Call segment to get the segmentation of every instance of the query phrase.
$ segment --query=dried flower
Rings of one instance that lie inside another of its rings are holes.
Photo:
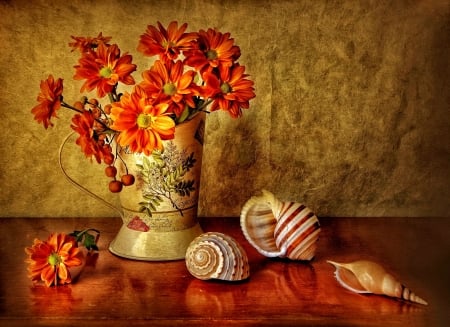
[[[72,129],[77,132],[79,135],[75,143],[80,146],[86,157],[94,156],[99,164],[102,161],[109,164],[113,162],[113,156],[110,144],[105,143],[106,134],[102,134],[102,125],[97,122],[93,111],[88,111],[86,110],[79,114],[75,114],[72,119]]]
[[[72,52],[77,49],[81,52],[87,52],[93,50],[98,47],[99,43],[109,44],[107,43],[113,38],[111,37],[104,37],[101,32],[100,32],[98,36],[93,38],[91,37],[79,37],[71,36],[71,38],[75,41],[69,43],[69,46],[72,47]]]

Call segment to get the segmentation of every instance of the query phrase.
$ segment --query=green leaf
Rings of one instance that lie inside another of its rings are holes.
[[[194,167],[196,160],[194,157],[194,152],[192,152],[186,159],[183,163],[183,169],[187,171],[188,171],[193,167]]]
[[[193,180],[189,180],[187,181],[183,181],[178,183],[175,187],[175,192],[181,196],[189,196],[191,192],[195,190],[194,183],[195,185],[195,181]]]
[[[97,242],[100,235],[100,231],[93,229],[85,229],[87,230],[79,231],[75,231],[69,234],[71,236],[75,237],[76,241],[80,243],[84,246],[89,250],[94,250],[98,251],[98,249]],[[91,234],[90,232],[93,232],[97,234],[95,235]]]
[[[84,241],[83,243],[85,247],[89,250],[97,250],[98,252],[98,248],[96,243],[95,238],[93,235],[86,233],[85,236]]]
[[[163,151],[155,150],[152,152],[152,158],[154,161],[155,162],[151,164],[155,164],[158,166],[163,167],[165,166],[165,162],[162,156]],[[145,158],[147,162],[151,163],[149,159]]]
[[[185,106],[185,108],[178,119],[178,123],[182,123],[184,121],[189,117],[190,111],[189,107],[187,106]]]

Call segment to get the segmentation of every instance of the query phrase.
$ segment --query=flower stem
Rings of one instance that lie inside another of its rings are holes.
[[[208,113],[210,112],[206,110],[202,110],[205,108],[213,101],[213,99],[210,99],[206,100],[206,101],[202,103],[203,104],[196,109],[199,111],[204,111]]]
[[[92,228],[88,228],[81,231],[76,235],[77,239],[81,237],[86,233],[90,231],[92,231],[98,234],[97,235],[101,234],[100,233],[100,231],[96,229]]]
[[[77,233],[75,232],[71,234],[71,235],[75,237],[77,243],[82,242],[85,247],[89,250],[94,249],[94,250],[98,250],[97,243],[100,236],[100,231],[96,229],[90,228],[81,231]],[[91,234],[88,232],[92,231],[96,233],[95,237]]]
[[[61,100],[61,106],[77,112],[79,113],[83,113],[83,110],[78,109],[72,106]],[[105,131],[111,131],[115,133],[116,131],[112,129],[108,126],[101,120],[97,118],[94,118],[96,122],[97,121],[100,124],[105,128]]]
[[[120,159],[122,162],[125,168],[126,175],[127,174],[129,173],[128,168],[128,167],[125,160],[124,160],[120,154],[120,152],[118,151],[116,151],[116,157]]]
[[[79,113],[83,113],[83,111],[72,106],[61,100],[61,106],[77,112]]]

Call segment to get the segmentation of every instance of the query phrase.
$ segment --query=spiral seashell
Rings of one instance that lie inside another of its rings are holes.
[[[256,250],[263,255],[269,257],[287,257],[293,260],[310,260],[314,257],[317,246],[317,242],[320,231],[320,224],[316,215],[307,207],[301,203],[293,202],[284,202],[280,201],[270,192],[266,190],[262,190],[262,195],[251,197],[244,205],[241,211],[240,224],[245,237]]]
[[[370,293],[388,296],[398,298],[412,302],[427,305],[428,303],[414,293],[408,288],[403,285],[390,274],[380,265],[371,261],[361,260],[348,263],[339,263],[332,261],[326,261],[336,267],[335,275],[336,279],[344,288],[357,293]]]
[[[230,281],[237,281],[245,279],[249,277],[249,266],[247,254],[243,248],[239,245],[235,239],[222,233],[214,232],[209,232],[201,235],[194,239],[188,247],[186,254],[186,265],[190,273],[195,277],[202,280],[215,279]]]

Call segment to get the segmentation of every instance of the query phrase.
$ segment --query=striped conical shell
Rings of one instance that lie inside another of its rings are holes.
[[[194,239],[190,244],[186,253],[186,265],[190,273],[195,277],[202,280],[215,279],[230,281],[236,281],[245,279],[249,277],[249,265],[247,255],[245,251],[234,238],[225,234],[216,232],[209,232],[201,235]]]
[[[269,257],[287,257],[293,260],[310,260],[314,257],[320,230],[320,224],[316,215],[307,207],[301,203],[293,202],[284,202],[280,201],[270,192],[263,190],[261,196],[254,196],[247,201],[244,205],[241,212],[241,228],[247,240],[262,254]]]

